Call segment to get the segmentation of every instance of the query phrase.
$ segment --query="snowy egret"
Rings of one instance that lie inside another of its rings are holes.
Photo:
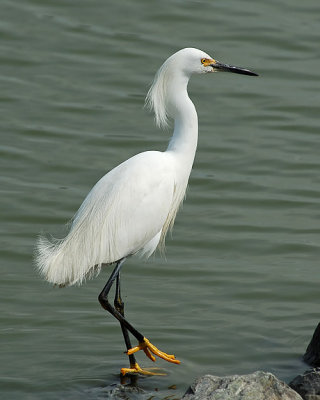
[[[120,164],[101,178],[88,194],[73,219],[69,233],[64,239],[51,242],[41,236],[37,242],[36,261],[39,269],[47,281],[62,286],[82,283],[84,279],[100,272],[101,268],[115,263],[115,268],[99,296],[99,301],[104,309],[108,311],[120,322],[129,357],[130,367],[121,369],[122,374],[130,373],[155,374],[149,370],[142,369],[136,361],[134,353],[142,349],[152,361],[157,356],[169,362],[179,364],[175,356],[164,353],[157,348],[128,322],[124,315],[124,307],[120,292],[120,270],[126,258],[139,253],[148,257],[155,251],[157,247],[163,245],[167,231],[172,227],[179,207],[184,197],[196,150],[198,133],[198,122],[196,110],[188,95],[187,88],[190,75],[221,71],[225,71],[254,76],[258,74],[246,69],[220,63],[201,50],[190,48],[186,48],[177,52],[167,59],[160,68],[147,95],[146,102],[154,112],[157,125],[162,128],[168,125],[168,118],[174,119],[174,131],[166,151],[147,151],[136,155]],[[114,307],[108,302],[108,292],[116,281]],[[132,348],[129,332],[138,340],[138,345]]]

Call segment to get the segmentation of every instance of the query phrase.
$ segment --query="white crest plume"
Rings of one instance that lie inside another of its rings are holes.
[[[154,111],[156,124],[160,128],[164,128],[168,127],[168,111],[166,101],[167,96],[168,82],[170,78],[172,56],[167,59],[159,69],[156,74],[152,84],[147,94],[145,102],[146,107]]]

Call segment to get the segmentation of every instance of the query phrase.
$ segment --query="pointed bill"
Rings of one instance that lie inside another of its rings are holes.
[[[234,66],[227,64],[220,63],[220,62],[216,60],[212,60],[213,62],[209,64],[217,71],[231,72],[234,73],[247,75],[252,76],[258,76],[258,74],[247,69],[240,67]]]

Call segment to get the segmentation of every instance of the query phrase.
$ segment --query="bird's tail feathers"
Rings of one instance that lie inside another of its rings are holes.
[[[73,255],[81,255],[82,252],[79,244],[78,252],[70,251],[70,247],[74,246],[74,242],[69,234],[66,238],[61,240],[53,238],[49,239],[43,235],[38,238],[35,257],[37,267],[41,275],[49,282],[62,287],[65,286],[77,284],[81,284],[85,279],[100,271],[101,265],[92,265],[89,270],[84,260],[74,259]]]

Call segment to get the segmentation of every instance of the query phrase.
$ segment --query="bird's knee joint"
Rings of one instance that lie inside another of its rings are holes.
[[[111,306],[108,300],[108,297],[106,296],[102,293],[100,293],[99,297],[98,295],[98,300],[101,305],[104,309],[109,310]]]

